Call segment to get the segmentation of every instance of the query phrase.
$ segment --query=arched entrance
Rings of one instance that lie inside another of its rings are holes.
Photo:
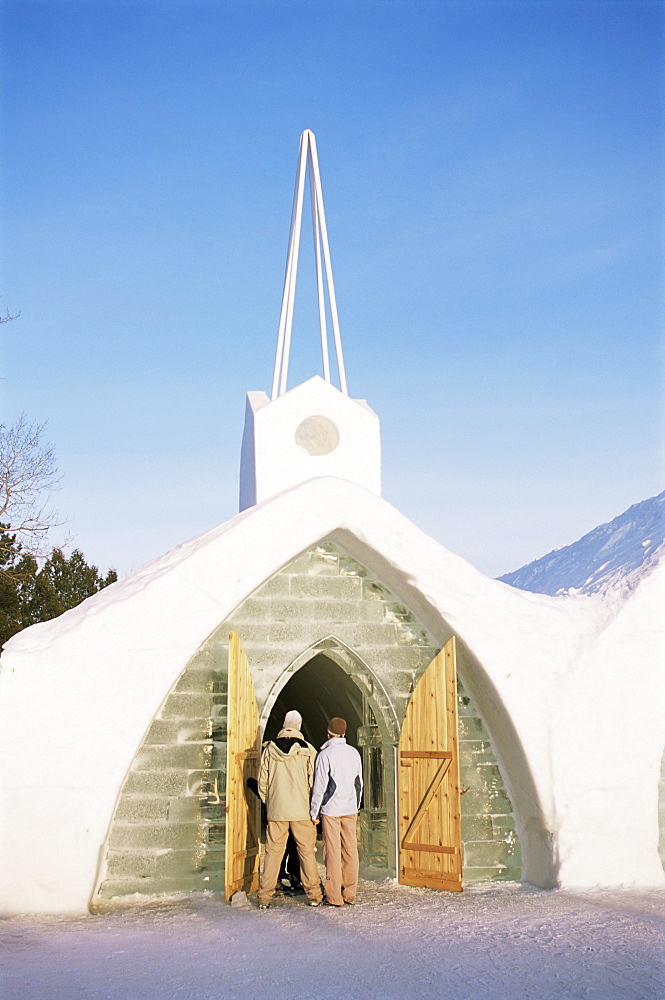
[[[327,723],[332,716],[343,717],[347,723],[347,741],[359,750],[363,759],[364,793],[358,827],[361,867],[366,871],[375,869],[394,870],[394,845],[393,824],[388,824],[388,815],[392,816],[394,796],[393,744],[385,745],[376,716],[377,707],[366,691],[329,654],[316,652],[287,681],[277,695],[265,726],[263,741],[273,739],[280,729],[286,712],[293,709],[299,711],[303,719],[302,731],[305,738],[318,749],[327,740]],[[385,758],[387,752],[390,766],[386,767]]]
[[[401,723],[415,684],[449,635],[434,640],[412,611],[374,573],[335,542],[326,540],[299,556],[249,595],[201,646],[159,708],[131,764],[116,805],[92,905],[110,898],[131,894],[219,890],[224,887],[228,633],[236,630],[249,659],[264,734],[278,699],[282,696],[280,710],[275,709],[275,724],[279,727],[286,711],[284,689],[311,661],[338,667],[331,700],[313,666],[300,679],[300,692],[312,706],[319,700],[319,734],[311,732],[310,741],[321,746],[328,716],[340,713],[337,698],[342,697],[350,718],[353,704],[358,743],[365,760],[366,788],[376,789],[372,807],[367,795],[360,825],[365,865],[377,866],[382,877],[395,872],[395,757]],[[465,882],[520,879],[520,855],[511,803],[488,730],[499,732],[506,723],[483,684],[473,683],[481,670],[468,649],[460,642],[459,740]],[[540,819],[530,835],[533,856],[550,858],[551,848]],[[520,746],[515,734],[504,742],[514,756]],[[529,773],[512,764],[522,788]],[[483,701],[487,724],[477,708]]]

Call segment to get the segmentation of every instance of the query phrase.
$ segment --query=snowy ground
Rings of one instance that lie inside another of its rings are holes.
[[[665,997],[665,893],[659,890],[543,891],[511,884],[472,887],[460,895],[364,881],[356,907],[308,909],[303,898],[277,897],[269,911],[233,907],[207,896],[157,902],[83,918],[16,918],[2,921],[2,1000],[92,1000],[97,997],[124,1000],[333,1000],[436,998],[440,1000],[568,1000],[645,1000]]]

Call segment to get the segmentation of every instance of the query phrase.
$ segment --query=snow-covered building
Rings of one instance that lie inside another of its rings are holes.
[[[423,749],[403,752],[406,721],[422,679],[455,637],[457,672],[456,729],[461,815],[460,843],[449,846],[434,822],[410,844],[413,867],[433,870],[457,851],[463,881],[522,879],[542,887],[665,883],[659,853],[658,792],[665,737],[663,590],[665,563],[656,561],[637,584],[588,596],[555,597],[524,592],[487,577],[429,537],[380,497],[380,420],[365,402],[347,396],[313,135],[303,133],[296,197],[301,207],[306,159],[312,170],[316,228],[326,268],[340,387],[332,385],[323,317],[324,375],[285,390],[300,220],[294,215],[273,393],[249,392],[241,461],[240,514],[161,557],[51,622],[31,627],[9,641],[0,660],[0,907],[3,912],[81,912],[133,894],[223,890],[225,882],[229,642],[239,638],[250,666],[261,738],[275,734],[287,709],[300,709],[308,739],[320,744],[330,715],[343,715],[363,756],[367,788],[359,824],[362,864],[381,875],[404,875],[403,785],[396,772],[421,760],[451,758],[422,721]]]

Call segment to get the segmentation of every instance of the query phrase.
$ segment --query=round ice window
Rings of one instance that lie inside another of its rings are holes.
[[[331,420],[324,416],[316,415],[304,419],[297,428],[295,434],[295,443],[311,456],[320,456],[332,453],[339,443],[339,433],[337,428]]]

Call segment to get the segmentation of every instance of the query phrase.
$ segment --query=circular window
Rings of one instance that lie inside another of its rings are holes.
[[[297,428],[295,434],[295,443],[311,456],[320,456],[328,454],[335,450],[339,442],[339,433],[337,428],[331,420],[324,416],[315,415],[304,419]]]

